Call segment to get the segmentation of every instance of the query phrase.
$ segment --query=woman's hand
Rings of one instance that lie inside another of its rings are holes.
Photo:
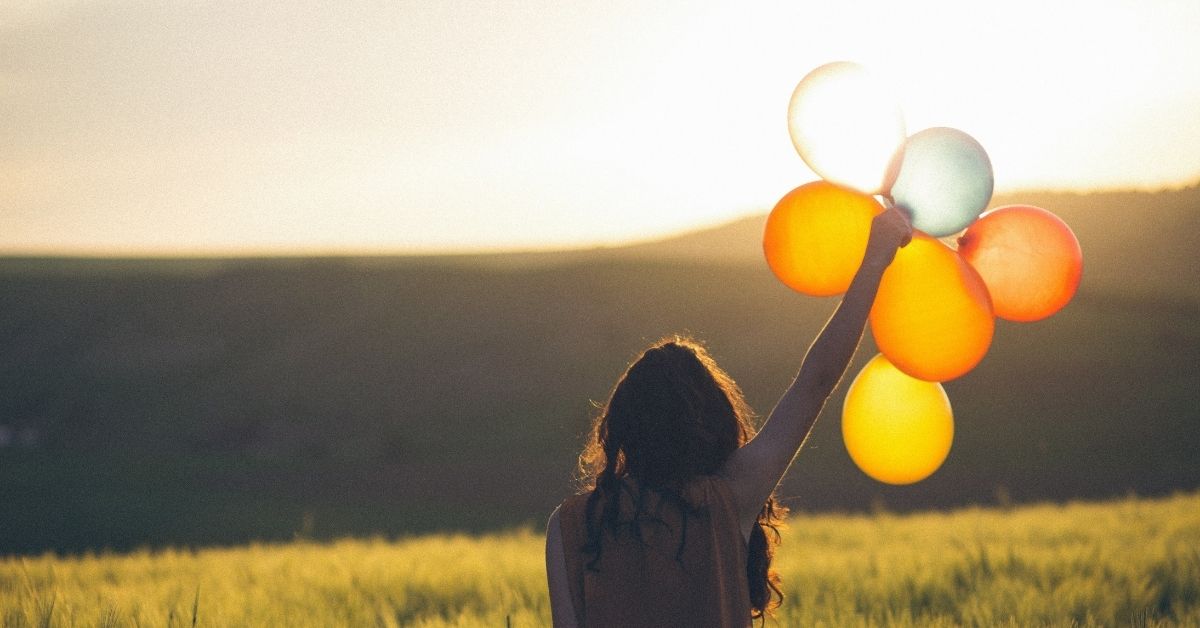
[[[873,219],[864,261],[864,265],[869,265],[873,268],[881,271],[889,265],[894,258],[897,250],[907,245],[912,239],[912,227],[911,222],[905,211],[893,205],[882,213],[877,215]]]

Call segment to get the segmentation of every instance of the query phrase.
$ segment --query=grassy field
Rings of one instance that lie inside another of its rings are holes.
[[[785,580],[786,601],[775,626],[921,625],[1104,626],[1200,625],[1200,493],[1151,500],[1131,498],[1112,502],[1025,506],[1009,510],[972,508],[948,513],[794,516],[776,562]],[[487,536],[434,535],[397,540],[344,540],[332,543],[295,542],[230,548],[0,559],[0,606],[5,626],[506,626],[547,626],[549,617],[539,533],[528,529]]]

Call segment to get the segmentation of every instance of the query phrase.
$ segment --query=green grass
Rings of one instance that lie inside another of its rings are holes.
[[[947,513],[793,516],[776,561],[785,581],[786,602],[777,626],[965,625],[1146,626],[1200,624],[1200,493],[1153,500],[1133,498],[1110,502],[1027,506],[1010,510],[974,508]],[[0,559],[0,616],[5,626],[506,626],[548,625],[540,534],[526,529],[486,536],[434,535],[389,541],[383,539],[261,544],[222,549],[150,551]]]

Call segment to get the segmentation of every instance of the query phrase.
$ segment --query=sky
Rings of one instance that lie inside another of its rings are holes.
[[[814,67],[835,60],[856,60],[884,79],[904,109],[909,133],[931,126],[954,126],[972,135],[989,151],[998,190],[1178,187],[1200,181],[1200,6],[1196,0],[943,2],[686,2],[509,0],[499,2],[409,1],[326,3],[258,1],[25,0],[0,7],[0,254],[152,255],[430,252],[591,246],[643,240],[766,211],[789,190],[816,177],[796,154],[787,132],[787,103],[797,82]]]

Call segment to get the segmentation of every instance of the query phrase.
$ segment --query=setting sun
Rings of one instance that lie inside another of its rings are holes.
[[[890,186],[889,167],[906,138],[903,113],[885,84],[877,80],[862,66],[846,62],[834,62],[820,67],[810,73],[801,81],[792,95],[788,110],[788,126],[790,135],[799,154],[814,171],[828,181],[847,186],[868,194],[885,193]]]

